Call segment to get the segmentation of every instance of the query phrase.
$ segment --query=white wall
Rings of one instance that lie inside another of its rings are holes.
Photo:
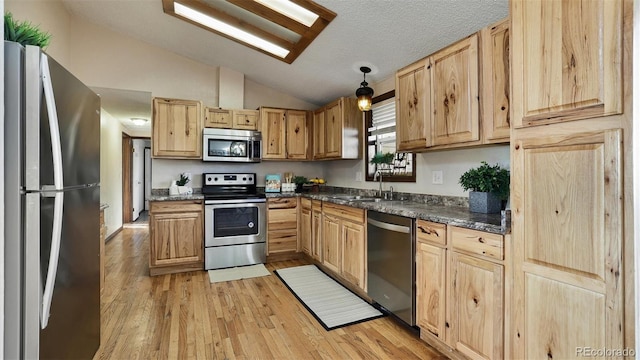
[[[122,220],[123,216],[122,209],[122,127],[121,123],[102,108],[101,113],[101,131],[100,174],[101,189],[100,194],[101,203],[105,203],[109,205],[105,212],[106,237],[109,236],[122,227]]]
[[[283,172],[292,172],[296,175],[305,176],[309,178],[320,177],[325,177],[323,166],[317,162],[300,162],[264,161],[260,163],[250,164],[221,163],[211,162],[204,162],[197,160],[161,160],[155,159],[152,164],[153,168],[152,187],[154,189],[162,188],[167,189],[171,181],[179,179],[181,173],[186,172],[190,172],[193,177],[193,182],[188,185],[197,189],[202,186],[202,173],[227,172],[248,172],[257,174],[258,186],[265,186],[265,174],[280,174],[282,178]]]

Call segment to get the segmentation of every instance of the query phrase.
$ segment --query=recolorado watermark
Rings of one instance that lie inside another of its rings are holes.
[[[583,347],[576,347],[576,356],[579,357],[635,357],[636,353],[635,349],[628,348],[620,349],[601,348]]]

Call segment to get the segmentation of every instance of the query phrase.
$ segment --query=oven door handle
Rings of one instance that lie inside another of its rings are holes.
[[[228,199],[226,200],[205,200],[205,205],[227,204],[247,204],[262,203],[266,203],[266,199],[231,199],[233,200]]]

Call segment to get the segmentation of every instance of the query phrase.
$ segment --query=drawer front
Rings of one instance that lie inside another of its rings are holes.
[[[312,200],[307,198],[300,198],[301,204],[301,206],[305,208],[309,208],[309,210],[312,206]]]
[[[289,198],[272,198],[268,199],[267,203],[268,205],[268,209],[277,209],[292,208],[296,208],[297,204],[297,199],[296,197],[293,197]]]
[[[365,220],[365,210],[357,208],[346,206],[325,202],[323,205],[323,212],[327,214],[333,215],[338,217],[350,220],[356,223],[363,224]]]
[[[271,230],[271,228],[268,232],[267,242],[268,252],[270,254],[281,252],[293,252],[297,251],[297,229],[289,229]]]
[[[451,241],[454,249],[491,258],[498,260],[504,260],[504,237],[501,235],[463,228],[455,227],[451,226],[449,230],[451,237]]]
[[[150,202],[150,213],[172,212],[185,212],[204,211],[203,206],[203,200],[193,200],[191,201],[154,201]]]
[[[312,209],[315,210],[321,210],[322,208],[322,201],[320,200],[312,200]]]
[[[445,246],[446,244],[446,225],[444,224],[431,222],[419,219],[416,222],[416,232],[418,241],[423,241],[431,243],[438,245]]]

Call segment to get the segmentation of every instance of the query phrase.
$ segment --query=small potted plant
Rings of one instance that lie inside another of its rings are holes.
[[[370,161],[371,164],[385,164],[387,165],[392,164],[395,156],[395,153],[389,152],[385,153],[376,153],[372,158]]]
[[[190,181],[189,175],[185,173],[181,173],[180,175],[180,179],[176,181],[176,185],[178,186],[178,193],[181,194],[190,194],[192,190],[191,189],[186,187],[187,183],[191,182]]]
[[[502,208],[502,201],[507,199],[509,195],[510,175],[509,170],[502,168],[498,165],[490,166],[487,162],[483,161],[479,167],[470,169],[460,177],[459,183],[465,191],[469,190],[469,209],[471,212],[488,213],[499,213]]]
[[[44,49],[48,46],[52,35],[39,29],[38,27],[27,21],[14,20],[12,13],[9,12],[4,14],[4,32],[5,40],[19,43],[24,46],[31,45],[38,46]]]
[[[303,176],[294,176],[292,180],[296,185],[295,193],[302,193],[303,189],[303,185],[307,183],[308,181],[309,180],[305,177]]]

